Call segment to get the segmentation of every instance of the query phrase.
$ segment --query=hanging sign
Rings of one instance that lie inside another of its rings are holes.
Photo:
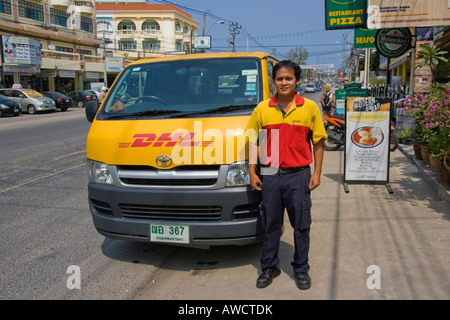
[[[366,28],[367,16],[367,0],[325,0],[325,30],[343,29]]]
[[[393,58],[398,57],[404,54],[410,47],[412,37],[409,28],[385,28],[377,31],[375,41],[375,45],[379,53],[384,56],[388,58]]]
[[[375,39],[377,31],[376,29],[355,29],[354,34],[354,47],[357,48],[375,48]]]
[[[390,117],[391,99],[368,97],[351,97],[346,99],[346,113],[345,113],[346,125],[344,183],[385,183],[388,187],[389,175],[389,161]]]
[[[449,25],[450,17],[450,0],[417,0],[413,1],[397,0],[370,0],[370,5],[368,8],[368,28],[372,29],[376,29],[398,27],[412,27],[423,26],[427,27],[436,26],[444,26]]]

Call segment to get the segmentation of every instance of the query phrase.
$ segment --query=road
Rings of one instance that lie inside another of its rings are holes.
[[[450,214],[448,204],[440,200],[417,173],[403,154],[397,150],[391,154],[391,184],[395,194],[389,195],[384,186],[352,185],[350,194],[345,194],[340,181],[343,165],[343,151],[326,152],[322,184],[313,194],[313,217],[311,258],[313,286],[310,290],[301,293],[295,286],[290,265],[293,250],[291,228],[287,225],[281,244],[282,275],[269,287],[262,290],[254,287],[259,269],[259,244],[240,247],[214,247],[209,250],[110,240],[98,234],[93,226],[87,202],[87,180],[85,172],[85,141],[89,128],[82,109],[75,108],[50,114],[0,118],[0,158],[2,165],[0,169],[0,299],[40,300],[44,299],[71,300],[113,299],[118,300],[184,300],[197,299],[202,300],[351,299],[448,299],[450,290],[450,258],[448,254],[450,239]],[[381,267],[381,289],[369,289],[366,284],[368,277],[367,268],[373,265]],[[72,281],[74,273],[71,265],[79,270],[81,278],[78,289]],[[319,94],[306,94],[316,100]]]

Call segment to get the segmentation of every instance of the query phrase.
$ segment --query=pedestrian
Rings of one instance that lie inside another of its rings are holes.
[[[260,265],[262,272],[257,279],[256,286],[260,288],[264,288],[271,284],[273,279],[280,274],[280,270],[278,253],[285,208],[287,211],[290,223],[294,230],[294,246],[295,250],[292,264],[296,283],[299,289],[308,289],[311,285],[311,279],[308,273],[310,267],[308,261],[310,241],[311,210],[311,203],[310,192],[319,186],[324,152],[323,145],[323,140],[327,138],[319,107],[315,102],[300,95],[295,90],[300,81],[301,69],[298,64],[288,60],[283,60],[274,66],[272,75],[277,93],[271,98],[259,103],[252,113],[247,126],[250,144],[250,157],[249,172],[251,188],[262,191],[261,220],[265,235],[260,255]],[[277,150],[272,148],[274,143],[278,144],[278,154],[269,154],[269,150]],[[257,155],[261,164],[260,175],[257,174]],[[310,165],[314,158],[314,169],[312,175]],[[313,145],[311,150],[311,141]]]
[[[325,92],[322,95],[320,101],[322,107],[322,111],[323,115],[326,115],[331,116],[333,113],[334,108],[335,104],[335,98],[334,94],[331,93],[331,85],[327,83],[324,87]]]
[[[98,98],[98,103],[100,106],[103,100],[106,95],[107,88],[106,87],[102,87],[99,93]]]

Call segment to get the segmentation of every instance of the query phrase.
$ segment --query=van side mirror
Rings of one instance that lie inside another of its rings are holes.
[[[86,103],[85,110],[86,117],[89,122],[93,122],[94,119],[98,110],[98,104],[96,100],[94,101],[89,101]]]

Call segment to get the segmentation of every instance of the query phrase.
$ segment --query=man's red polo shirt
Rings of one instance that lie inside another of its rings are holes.
[[[263,159],[259,159],[263,165],[275,167],[288,168],[293,168],[306,166],[312,163],[312,157],[311,140],[314,145],[322,139],[328,139],[324,126],[320,110],[315,102],[301,96],[297,92],[295,100],[289,111],[285,114],[277,105],[277,93],[270,99],[263,101],[257,105],[252,114],[247,125],[246,132],[251,143],[257,143],[259,135],[264,134],[260,148],[264,148]],[[271,154],[271,150],[276,150],[275,142],[278,147],[278,156]]]

